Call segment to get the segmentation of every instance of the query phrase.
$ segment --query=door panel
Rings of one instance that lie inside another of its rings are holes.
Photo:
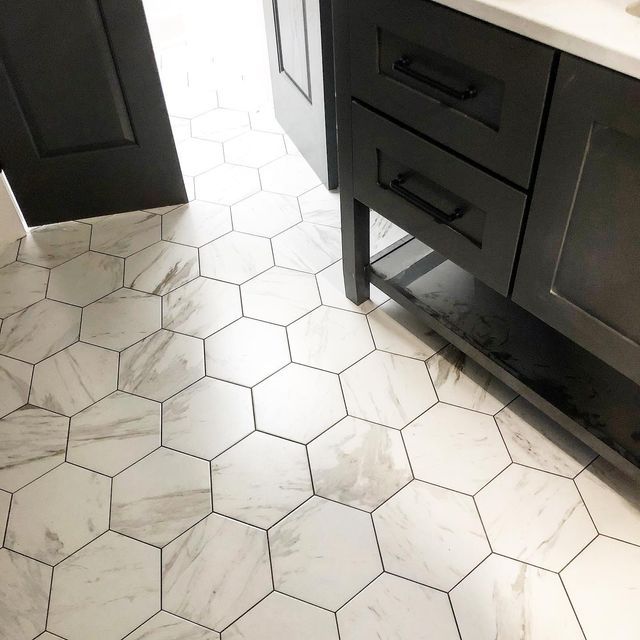
[[[322,181],[331,189],[337,187],[337,164],[334,81],[331,27],[331,0],[264,0],[265,17],[275,112],[279,123],[290,137]]]
[[[183,202],[186,196],[142,6],[138,0],[124,3],[113,0],[82,0],[72,3],[61,0],[25,0],[20,3],[1,3],[0,9],[0,161],[27,221],[31,225]]]

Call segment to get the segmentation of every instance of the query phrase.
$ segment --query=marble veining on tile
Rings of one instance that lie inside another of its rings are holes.
[[[126,640],[219,640],[220,636],[217,632],[211,630],[168,613],[164,611],[161,611],[130,634],[126,636]]]
[[[5,415],[18,408],[27,402],[33,369],[31,365],[5,356],[0,356],[0,417]]]
[[[44,298],[49,277],[49,270],[21,262],[13,262],[7,266],[0,268],[0,318],[4,318]]]
[[[134,211],[128,213],[97,217],[89,220],[92,226],[91,243],[91,249],[103,253],[125,258],[159,241],[160,237],[161,220],[156,214],[140,211]]]
[[[278,235],[272,239],[273,248],[276,265],[311,273],[316,273],[327,267],[340,258],[340,234],[339,230],[326,226],[303,222]]]
[[[200,247],[231,231],[232,227],[230,211],[228,206],[200,201],[195,201],[174,210],[162,216],[162,239],[195,247]]]
[[[25,237],[21,240],[17,259],[23,262],[49,268],[57,266],[83,253],[88,250],[91,233],[91,226],[80,222],[66,222],[58,224],[31,228]]]

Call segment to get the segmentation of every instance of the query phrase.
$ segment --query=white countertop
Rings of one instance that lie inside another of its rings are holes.
[[[640,79],[640,17],[627,13],[626,8],[630,5],[636,4],[639,0],[435,0],[441,4],[564,51]],[[640,6],[635,11],[640,15]]]

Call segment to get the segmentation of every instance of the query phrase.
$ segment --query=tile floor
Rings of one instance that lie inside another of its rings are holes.
[[[639,637],[637,614],[640,603],[640,488],[472,362],[415,322],[377,290],[360,308],[345,299],[341,285],[337,197],[324,189],[267,113],[218,106],[217,93],[185,89],[170,101],[181,162],[195,193],[189,205],[92,219],[35,229],[21,242],[0,249],[0,629],[2,640],[282,640],[632,640]],[[378,217],[372,225],[375,249],[397,238],[397,230]]]

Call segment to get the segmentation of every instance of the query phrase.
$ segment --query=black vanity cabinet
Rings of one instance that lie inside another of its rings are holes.
[[[640,81],[562,53],[545,136],[541,159],[517,271],[513,299],[520,305],[640,384]]]

